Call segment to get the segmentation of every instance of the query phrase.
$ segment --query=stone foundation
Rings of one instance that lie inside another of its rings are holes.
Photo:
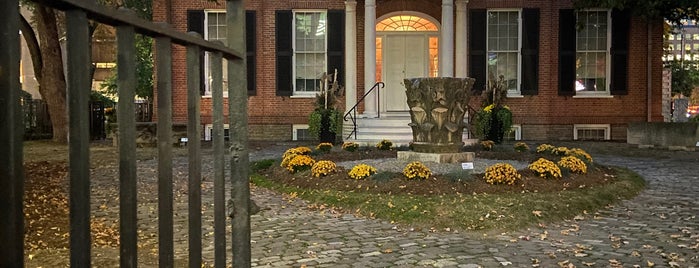
[[[397,151],[397,158],[400,160],[416,161],[425,162],[448,163],[454,163],[473,162],[475,155],[473,152],[446,153],[425,153],[410,151]]]

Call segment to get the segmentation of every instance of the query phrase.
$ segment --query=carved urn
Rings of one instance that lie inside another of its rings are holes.
[[[412,78],[404,79],[404,84],[406,88],[407,101],[411,118],[411,125],[413,136],[412,151],[427,153],[450,153],[459,152],[463,145],[462,136],[465,125],[463,119],[468,109],[468,105],[471,89],[476,79],[470,78],[436,77]]]

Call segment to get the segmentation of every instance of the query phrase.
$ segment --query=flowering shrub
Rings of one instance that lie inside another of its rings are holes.
[[[409,163],[404,169],[403,172],[404,176],[410,179],[418,178],[419,179],[427,179],[432,175],[431,170],[422,163],[418,161],[417,161]]]
[[[560,178],[562,177],[560,168],[553,162],[544,158],[540,158],[528,166],[528,168],[536,173],[543,178]]]
[[[346,151],[353,152],[357,150],[359,146],[357,143],[353,142],[344,142],[342,146],[342,149]]]
[[[483,148],[484,150],[488,151],[492,150],[493,147],[495,143],[493,141],[489,140],[483,140],[485,141],[481,141],[480,144]]]
[[[283,159],[290,155],[306,155],[310,154],[312,150],[309,148],[304,146],[300,146],[300,147],[291,148],[285,151],[282,157],[282,159]]]
[[[312,176],[316,177],[325,176],[329,174],[334,173],[336,170],[336,165],[334,162],[326,160],[322,160],[317,162],[311,167]]]
[[[382,140],[376,144],[376,148],[380,149],[381,150],[388,150],[392,147],[393,143],[389,140],[383,139],[385,140]]]
[[[484,177],[487,183],[492,184],[504,184],[513,185],[522,177],[513,166],[509,164],[505,163],[498,163],[493,165],[486,168],[485,172]]]
[[[557,164],[561,167],[569,169],[570,171],[574,173],[585,174],[587,170],[587,166],[583,161],[578,158],[574,156],[566,156],[560,159]]]
[[[567,154],[569,149],[566,147],[557,147],[552,150],[551,151],[552,154],[557,155],[565,155]]]
[[[574,156],[582,160],[584,160],[590,162],[590,163],[594,161],[593,160],[591,156],[585,151],[579,148],[574,148],[567,151],[566,155],[570,156]]]
[[[301,146],[303,147],[301,147],[291,148],[285,151],[282,157],[282,161],[280,165],[280,166],[284,168],[288,168],[289,166],[290,161],[298,155],[306,155],[310,154],[311,150],[310,148]]]
[[[554,151],[552,150],[556,148],[556,147],[552,145],[548,144],[542,144],[538,146],[536,150],[537,153],[542,153]]]
[[[524,152],[529,151],[530,148],[529,147],[526,143],[522,142],[516,142],[514,146],[514,150],[518,152]]]
[[[318,150],[324,152],[328,152],[333,148],[333,144],[328,142],[325,142],[321,143],[316,146],[316,150]]]
[[[363,164],[359,164],[355,166],[348,172],[348,175],[353,179],[354,179],[358,180],[363,179],[376,173],[377,172],[376,168],[373,167],[369,165]]]
[[[298,172],[298,171],[310,169],[315,163],[315,159],[314,161],[310,156],[306,155],[297,155],[292,158],[288,163],[287,170],[288,170],[292,173]]]

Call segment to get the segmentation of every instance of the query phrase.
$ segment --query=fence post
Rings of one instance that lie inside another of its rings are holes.
[[[136,155],[136,140],[134,92],[136,85],[136,76],[134,68],[117,68],[117,84],[119,100],[117,112],[118,128],[120,199],[120,267],[137,267],[137,188]],[[117,26],[117,66],[136,66],[135,30],[133,26]],[[133,11],[123,9],[119,11],[125,16],[136,16]]]
[[[0,148],[4,148],[0,156],[0,222],[0,267],[23,267],[24,241],[24,221],[23,204],[24,184],[22,148],[23,142],[23,118],[21,113],[20,100],[19,67],[20,60],[19,19],[19,5],[17,0],[2,0],[0,4],[0,9],[6,11],[0,18],[0,89],[0,126]]]
[[[157,37],[155,41],[156,45],[157,88],[158,114],[157,130],[158,150],[158,203],[159,267],[174,267],[173,230],[173,185],[172,170],[172,80],[171,39],[166,37]]]
[[[71,267],[88,267],[91,263],[90,211],[89,144],[90,139],[89,128],[89,114],[85,112],[89,102],[90,87],[91,83],[88,78],[90,59],[88,23],[86,13],[81,10],[67,10],[66,14],[67,30],[67,92],[69,124],[69,159],[70,189],[70,239]]]
[[[212,82],[211,86],[212,90],[213,107],[213,133],[212,137],[213,141],[214,175],[214,234],[215,256],[214,266],[218,268],[222,268],[226,266],[226,245],[225,224],[226,220],[225,209],[225,179],[224,175],[225,171],[224,140],[223,107],[222,68],[222,54],[214,51],[211,55],[211,66]]]
[[[187,50],[187,102],[188,120],[187,124],[188,150],[188,186],[189,238],[189,267],[201,267],[202,258],[201,205],[201,162],[200,103],[200,67],[200,58],[201,48],[196,45],[188,45]],[[194,32],[193,35],[200,36]]]
[[[246,71],[246,56],[239,59],[229,60],[228,69],[228,79],[235,82],[228,83],[229,97],[229,121],[231,141],[231,197],[234,203],[232,225],[233,267],[251,267],[250,218],[249,157],[248,144],[248,107]],[[227,10],[227,41],[230,48],[242,52],[246,52],[245,29],[245,12],[243,0],[227,0],[226,6]]]

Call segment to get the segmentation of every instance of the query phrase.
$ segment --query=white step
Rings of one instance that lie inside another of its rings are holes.
[[[407,145],[411,142],[413,137],[411,127],[407,125],[410,123],[410,116],[398,116],[394,117],[374,118],[357,118],[357,128],[356,137],[353,135],[347,139],[345,135],[345,140],[356,142],[363,146],[368,145],[373,146],[380,141],[386,139],[392,141],[396,146]],[[466,145],[477,143],[477,140],[468,139],[467,133],[465,133],[463,139]],[[344,128],[350,132],[353,124],[345,122]]]

